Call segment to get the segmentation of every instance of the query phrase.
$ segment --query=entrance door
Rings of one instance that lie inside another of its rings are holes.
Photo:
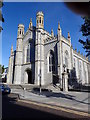
[[[28,84],[33,84],[32,77],[32,71],[29,69],[27,70],[26,71],[28,75]]]
[[[55,86],[58,82],[59,84],[59,76],[55,74],[53,74],[53,83]]]

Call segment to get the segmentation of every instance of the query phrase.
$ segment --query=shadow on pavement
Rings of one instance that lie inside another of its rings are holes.
[[[44,88],[44,91],[43,88],[41,93],[40,94],[39,89],[35,89],[31,92],[39,95],[47,96],[46,97],[50,98],[54,97],[58,98],[61,97],[59,98],[64,98],[68,100],[72,100],[76,102],[81,103],[88,105],[90,105],[89,101],[88,103],[84,102],[89,99],[90,96],[86,96],[88,97],[83,100],[82,101],[80,100],[75,99],[75,96],[73,95],[69,95],[68,93],[64,93],[60,92],[59,93],[55,92],[53,92],[49,90],[46,89],[46,92]]]

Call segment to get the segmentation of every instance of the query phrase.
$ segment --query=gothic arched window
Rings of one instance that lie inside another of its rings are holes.
[[[30,62],[30,43],[27,48],[27,62]]]
[[[75,67],[75,57],[74,59],[74,69]]]
[[[20,30],[20,35],[21,33],[21,28]]]
[[[79,66],[80,74],[80,81],[82,78],[82,71],[81,66],[81,62],[79,62]]]
[[[68,69],[68,59],[69,58],[65,57],[65,64]]]
[[[43,21],[42,19],[42,23],[43,25]]]
[[[49,60],[49,72],[55,72],[55,61],[54,52],[52,51],[50,51]]]
[[[84,72],[85,76],[84,74],[85,78],[85,82],[87,83],[86,78],[87,80],[86,69]]]
[[[68,51],[66,49],[65,54],[65,64],[68,69]]]
[[[37,22],[38,24],[38,19]]]
[[[40,18],[40,24],[41,22],[41,16]]]

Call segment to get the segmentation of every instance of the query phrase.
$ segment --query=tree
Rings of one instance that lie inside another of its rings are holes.
[[[81,25],[81,27],[80,31],[82,32],[82,36],[85,36],[86,37],[86,41],[79,39],[79,41],[83,46],[83,47],[86,51],[87,55],[86,53],[86,56],[90,56],[90,16],[86,16],[88,17],[83,17],[84,22],[85,23]]]
[[[4,22],[4,20],[1,10],[2,6],[3,8],[3,4],[2,0],[0,0],[0,21],[3,22]],[[2,31],[3,29],[0,25],[0,31],[1,33],[1,29]]]
[[[2,73],[2,67],[0,63],[0,73]]]
[[[3,73],[5,69],[3,64],[2,69],[2,73]]]
[[[0,81],[1,83],[1,78],[4,71],[5,69],[3,64],[3,67],[0,63]]]
[[[0,80],[1,82],[2,72],[2,67],[0,63]]]
[[[2,75],[5,69],[3,64],[3,66],[2,66],[0,63],[0,72]]]

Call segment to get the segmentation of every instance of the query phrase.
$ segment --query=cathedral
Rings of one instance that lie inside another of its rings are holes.
[[[51,30],[51,33],[47,32],[44,28],[44,16],[43,12],[39,11],[36,15],[36,26],[33,26],[32,19],[30,21],[29,26],[25,34],[24,31],[24,26],[25,25],[21,24],[18,25],[17,40],[16,50],[14,52],[13,49],[13,45],[11,48],[11,53],[9,58],[9,62],[7,78],[7,83],[10,84],[32,84],[39,85],[41,81],[41,85],[48,85],[52,83],[53,84],[62,83],[62,74],[64,70],[64,66],[65,68],[65,69],[68,74],[68,79],[71,80],[76,81],[79,83],[84,84],[88,84],[89,82],[89,72],[90,64],[87,57],[83,56],[79,51],[78,53],[76,49],[74,50],[71,44],[71,39],[69,31],[67,34],[67,38],[65,38],[62,34],[62,30],[60,26],[60,23],[58,23],[57,30],[57,36],[55,36],[53,30]]]

